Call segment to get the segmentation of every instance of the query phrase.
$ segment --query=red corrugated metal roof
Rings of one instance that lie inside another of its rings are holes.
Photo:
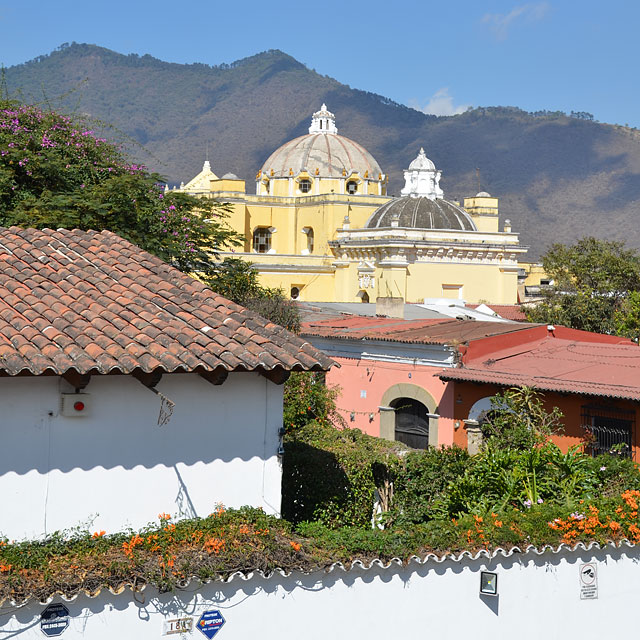
[[[463,367],[443,371],[439,377],[444,380],[460,380],[511,386],[531,386],[543,390],[636,400],[640,400],[640,348],[633,344],[602,344],[557,338],[550,336],[536,341],[493,352],[489,358],[484,357],[463,362]]]
[[[513,333],[542,326],[528,323],[502,323],[498,322],[448,319],[403,320],[398,318],[364,317],[359,316],[337,319],[330,319],[314,322],[303,323],[301,335],[350,340],[377,340],[393,342],[428,344],[466,344],[470,341],[493,336]]]

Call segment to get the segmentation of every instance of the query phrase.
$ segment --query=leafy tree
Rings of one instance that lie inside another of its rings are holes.
[[[215,291],[227,298],[256,312],[275,323],[295,332],[299,331],[300,325],[300,314],[295,303],[287,298],[282,289],[263,287],[258,281],[258,273],[252,264],[237,258],[226,258],[216,266],[216,270],[206,280],[207,284]]]
[[[630,316],[628,324],[624,317],[633,312],[629,297],[631,292],[640,291],[640,257],[635,250],[625,249],[624,243],[587,237],[570,246],[555,244],[542,258],[543,267],[555,284],[545,292],[543,301],[528,311],[528,317],[530,321],[565,325],[573,328],[611,334],[621,329],[625,335],[637,336],[638,326]]]
[[[80,120],[74,121],[69,117],[0,97],[0,225],[45,228],[109,229],[185,271],[196,271],[206,275],[212,273],[215,267],[215,251],[225,245],[239,244],[239,237],[223,222],[228,210],[216,201],[199,199],[183,193],[164,193],[161,177],[142,166],[129,162],[119,148],[94,134],[92,130]]]
[[[640,340],[640,291],[631,291],[615,311],[613,321],[615,334],[626,336],[632,338],[637,342]]]
[[[491,401],[491,409],[484,418],[481,428],[484,438],[488,443],[497,444],[499,448],[523,451],[530,450],[547,442],[552,434],[560,432],[563,428],[561,422],[563,415],[556,406],[549,412],[545,409],[539,393],[529,387],[507,389],[493,397]]]
[[[336,400],[340,393],[340,388],[336,386],[330,387],[326,385],[323,373],[311,372],[293,372],[285,384],[284,395],[283,423],[286,431],[290,432],[299,429],[312,422],[325,426],[346,428],[346,422],[337,410]]]

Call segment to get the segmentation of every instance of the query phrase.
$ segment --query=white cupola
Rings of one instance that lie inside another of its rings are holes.
[[[309,134],[337,134],[338,132],[335,123],[335,118],[334,114],[328,111],[326,105],[323,103],[320,110],[312,115],[311,125],[309,129]]]
[[[426,197],[432,200],[443,198],[443,191],[439,185],[441,175],[441,171],[437,170],[433,162],[426,156],[423,148],[421,148],[419,154],[411,163],[408,169],[404,171],[405,185],[401,192],[401,196],[420,197]]]

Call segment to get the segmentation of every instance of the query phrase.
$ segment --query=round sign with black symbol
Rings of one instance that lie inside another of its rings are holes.
[[[580,571],[580,579],[583,586],[589,587],[594,585],[596,581],[597,574],[595,565],[592,563],[582,564]]]
[[[40,626],[42,633],[46,636],[50,637],[59,636],[68,628],[70,619],[69,611],[65,605],[61,604],[53,604],[46,607],[41,615]]]

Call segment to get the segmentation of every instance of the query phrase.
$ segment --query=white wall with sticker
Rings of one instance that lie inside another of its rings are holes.
[[[478,638],[533,640],[564,637],[607,638],[628,635],[640,588],[640,547],[625,546],[538,553],[533,552],[472,558],[464,552],[461,558],[392,564],[386,568],[376,562],[368,569],[356,563],[349,572],[340,567],[307,575],[299,573],[284,576],[278,572],[267,578],[256,574],[248,579],[235,575],[228,582],[192,583],[182,590],[162,594],[149,587],[133,595],[128,589],[116,595],[104,590],[94,599],[82,594],[65,604],[69,611],[69,625],[60,636],[66,640],[132,638],[139,640],[173,637],[206,638],[197,628],[202,617],[218,627],[215,640],[244,640],[252,638],[287,640],[324,640],[328,638],[433,638],[443,639]],[[4,637],[43,638],[40,616],[47,606],[34,602],[15,608],[5,601],[0,610],[0,626]],[[581,599],[581,572],[588,563],[597,568],[597,598]],[[482,570],[497,574],[497,596],[479,594]],[[179,621],[193,630],[168,635],[169,621]]]

